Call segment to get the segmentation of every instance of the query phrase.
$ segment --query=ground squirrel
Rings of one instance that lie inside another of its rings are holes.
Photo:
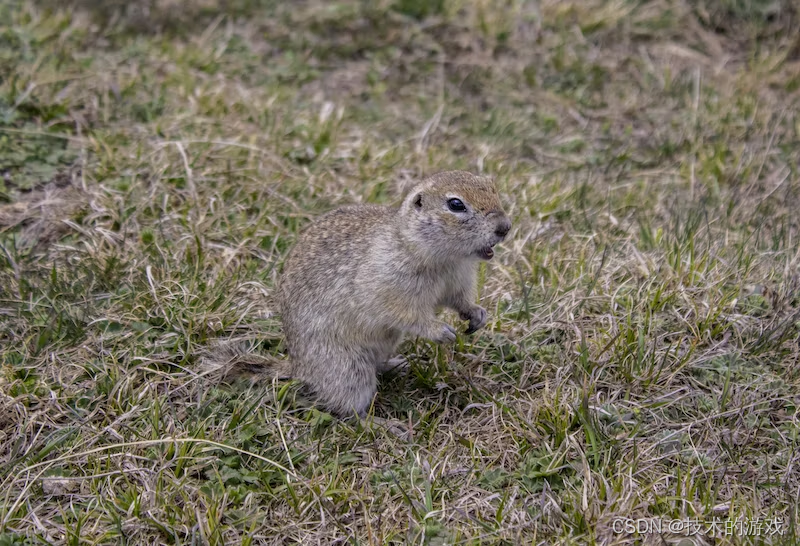
[[[278,302],[289,353],[289,375],[305,383],[323,407],[341,416],[366,413],[376,392],[377,372],[383,370],[404,333],[442,343],[455,341],[455,329],[436,317],[437,308],[449,307],[470,323],[465,333],[472,333],[486,323],[486,310],[475,304],[478,261],[493,258],[493,246],[504,239],[511,227],[492,180],[465,172],[442,172],[424,180],[411,190],[399,209],[374,205],[345,206],[324,215],[302,233],[286,259],[278,287]]]

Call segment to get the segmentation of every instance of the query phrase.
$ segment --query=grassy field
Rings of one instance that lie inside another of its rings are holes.
[[[797,544],[800,540],[800,114],[800,9],[792,0],[508,1],[470,0],[321,1],[5,0],[0,12],[0,545],[109,543],[146,544]],[[481,275],[481,302],[491,313],[486,329],[447,348],[412,339],[401,346],[410,368],[382,381],[372,416],[406,424],[411,437],[403,439],[376,422],[343,422],[294,402],[294,383],[221,384],[204,371],[204,357],[222,343],[257,356],[285,351],[272,295],[283,258],[301,229],[318,214],[339,205],[360,202],[395,203],[419,177],[450,168],[494,176],[515,227]],[[664,522],[663,533],[629,533],[622,526],[641,517]],[[698,519],[698,531],[667,522]]]

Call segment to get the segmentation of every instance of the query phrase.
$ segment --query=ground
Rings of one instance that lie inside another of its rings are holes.
[[[231,1],[8,0],[0,9],[0,543],[387,544],[796,544],[800,486],[800,228],[800,10],[792,0],[540,0]],[[220,382],[203,365],[208,354],[232,346],[250,358],[281,357],[285,349],[272,295],[283,258],[302,228],[324,210],[357,202],[397,203],[408,186],[428,173],[461,168],[495,177],[514,227],[480,275],[480,300],[491,316],[485,329],[448,347],[411,339],[400,348],[410,367],[383,380],[367,422],[339,421],[298,401],[290,381]],[[630,532],[643,521],[663,524],[662,533]],[[403,422],[411,434],[399,437],[386,422]]]

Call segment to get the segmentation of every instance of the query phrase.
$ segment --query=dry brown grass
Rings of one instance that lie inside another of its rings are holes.
[[[0,9],[0,543],[380,543],[477,544],[793,544],[797,542],[800,279],[798,272],[800,15],[791,1],[513,2],[454,0],[429,4],[422,20],[415,1],[391,2],[190,2],[102,3],[78,0],[71,4],[13,2]],[[314,215],[343,203],[396,201],[408,185],[427,173],[456,168],[491,174],[499,182],[515,230],[482,276],[481,299],[492,315],[486,331],[446,348],[413,339],[401,347],[411,368],[382,382],[371,423],[340,422],[299,402],[291,382],[223,385],[205,375],[201,357],[220,343],[246,347],[251,359],[283,352],[271,295],[280,264],[297,233]],[[783,522],[783,534],[714,531],[703,534],[617,532],[619,519]],[[412,437],[402,440],[386,429],[381,418],[407,423]]]

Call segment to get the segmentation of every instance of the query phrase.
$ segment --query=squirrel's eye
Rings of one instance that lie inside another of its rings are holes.
[[[450,198],[447,202],[449,209],[454,212],[463,212],[467,210],[466,207],[462,201],[456,198]]]

